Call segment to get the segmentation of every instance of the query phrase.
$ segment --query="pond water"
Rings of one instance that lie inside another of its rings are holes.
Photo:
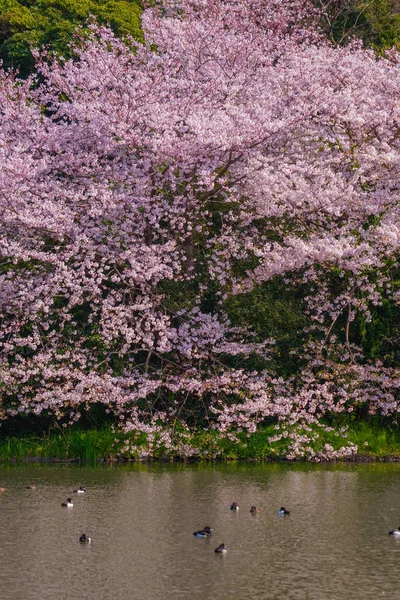
[[[0,496],[0,599],[5,600],[95,599],[100,600],[216,599],[311,600],[362,600],[400,597],[398,574],[400,562],[400,542],[387,532],[400,526],[400,464],[294,465],[293,464],[247,464],[175,465],[170,466],[120,465],[96,467],[26,465],[0,467],[0,485],[7,488]],[[198,539],[191,534],[207,525],[214,527],[212,538]],[[214,550],[222,541],[229,549],[225,555],[214,554]],[[83,532],[92,537],[91,545],[80,544],[78,538]],[[289,516],[279,518],[277,510],[282,504],[291,511]],[[69,496],[73,497],[74,508],[62,508],[61,503]],[[88,493],[80,495],[71,493],[80,485],[85,485]],[[261,507],[261,513],[254,516],[249,513],[251,505]],[[236,500],[241,508],[236,513],[227,507]],[[25,489],[31,483],[38,485],[36,490]]]

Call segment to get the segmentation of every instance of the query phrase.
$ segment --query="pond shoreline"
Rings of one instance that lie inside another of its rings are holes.
[[[115,456],[99,458],[92,460],[80,458],[81,457],[64,459],[55,457],[30,456],[20,459],[13,457],[5,459],[0,457],[0,464],[59,464],[63,465],[70,464],[86,464],[90,463],[105,464],[127,464],[131,463],[150,464],[172,464],[229,463],[235,462],[244,463],[284,463],[288,464],[299,463],[314,463],[318,464],[341,463],[352,463],[356,464],[365,463],[400,463],[400,455],[390,455],[386,456],[367,454],[355,454],[350,457],[334,458],[319,458],[315,460],[307,458],[288,459],[284,456],[280,457],[248,458],[214,457],[215,458],[195,457],[183,457],[177,456],[171,457],[143,458],[131,457],[133,458]]]

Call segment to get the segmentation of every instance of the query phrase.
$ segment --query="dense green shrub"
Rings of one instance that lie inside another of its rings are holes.
[[[101,23],[108,23],[118,35],[123,36],[129,34],[138,39],[142,38],[140,23],[141,8],[137,0],[0,0],[0,57],[5,67],[11,67],[20,69],[21,75],[26,76],[33,68],[34,63],[30,47],[47,46],[52,50],[63,55],[68,55],[68,45],[76,28],[85,25],[91,14]]]

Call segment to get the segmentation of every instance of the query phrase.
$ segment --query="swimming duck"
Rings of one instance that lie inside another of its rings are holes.
[[[399,528],[397,530],[389,531],[389,535],[398,536],[400,536],[400,525]]]
[[[224,543],[222,543],[214,550],[216,554],[217,553],[226,553],[227,551],[227,549]]]
[[[250,513],[254,514],[258,514],[260,513],[260,509],[255,506],[252,506],[250,510]]]
[[[74,493],[81,494],[86,493],[86,489],[85,487],[81,485],[77,490],[74,490]]]
[[[91,538],[87,536],[85,535],[87,534],[82,534],[79,539],[79,542],[84,543],[91,543]]]
[[[27,486],[26,485],[26,489],[32,490],[36,490],[37,488],[36,484],[32,484]]]
[[[212,535],[212,533],[213,529],[208,526],[206,526],[201,530],[197,531],[193,533],[194,536],[199,537],[208,537]]]
[[[72,499],[70,498],[68,498],[65,503],[60,504],[64,507],[68,507],[69,508],[73,507]]]
[[[231,506],[229,507],[231,511],[232,510],[239,510],[239,506],[237,502],[233,502]]]
[[[278,510],[278,514],[282,516],[285,515],[289,515],[290,513],[290,511],[288,511],[283,507],[282,507]]]

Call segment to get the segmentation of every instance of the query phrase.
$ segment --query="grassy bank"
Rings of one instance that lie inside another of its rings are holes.
[[[18,462],[40,460],[47,461],[51,460],[66,461],[99,462],[113,456],[116,452],[113,446],[116,437],[110,427],[94,430],[83,430],[71,428],[64,431],[52,432],[47,435],[25,435],[0,438],[0,462]]]
[[[237,434],[236,439],[221,438],[216,432],[204,431],[189,432],[176,430],[174,434],[174,447],[170,448],[158,440],[157,445],[152,445],[144,434],[121,434],[109,426],[98,429],[86,430],[72,428],[51,432],[47,435],[14,436],[0,439],[0,462],[46,461],[97,462],[120,460],[144,460],[151,458],[158,460],[200,459],[245,460],[280,460],[286,457],[289,444],[287,437],[271,444],[269,439],[276,433],[272,425],[263,427],[249,436],[244,433]],[[323,461],[326,445],[335,450],[350,444],[357,446],[357,453],[351,457],[357,460],[400,460],[400,428],[376,422],[370,423],[356,422],[340,433],[333,431],[318,431],[318,438],[312,442],[311,447]]]

